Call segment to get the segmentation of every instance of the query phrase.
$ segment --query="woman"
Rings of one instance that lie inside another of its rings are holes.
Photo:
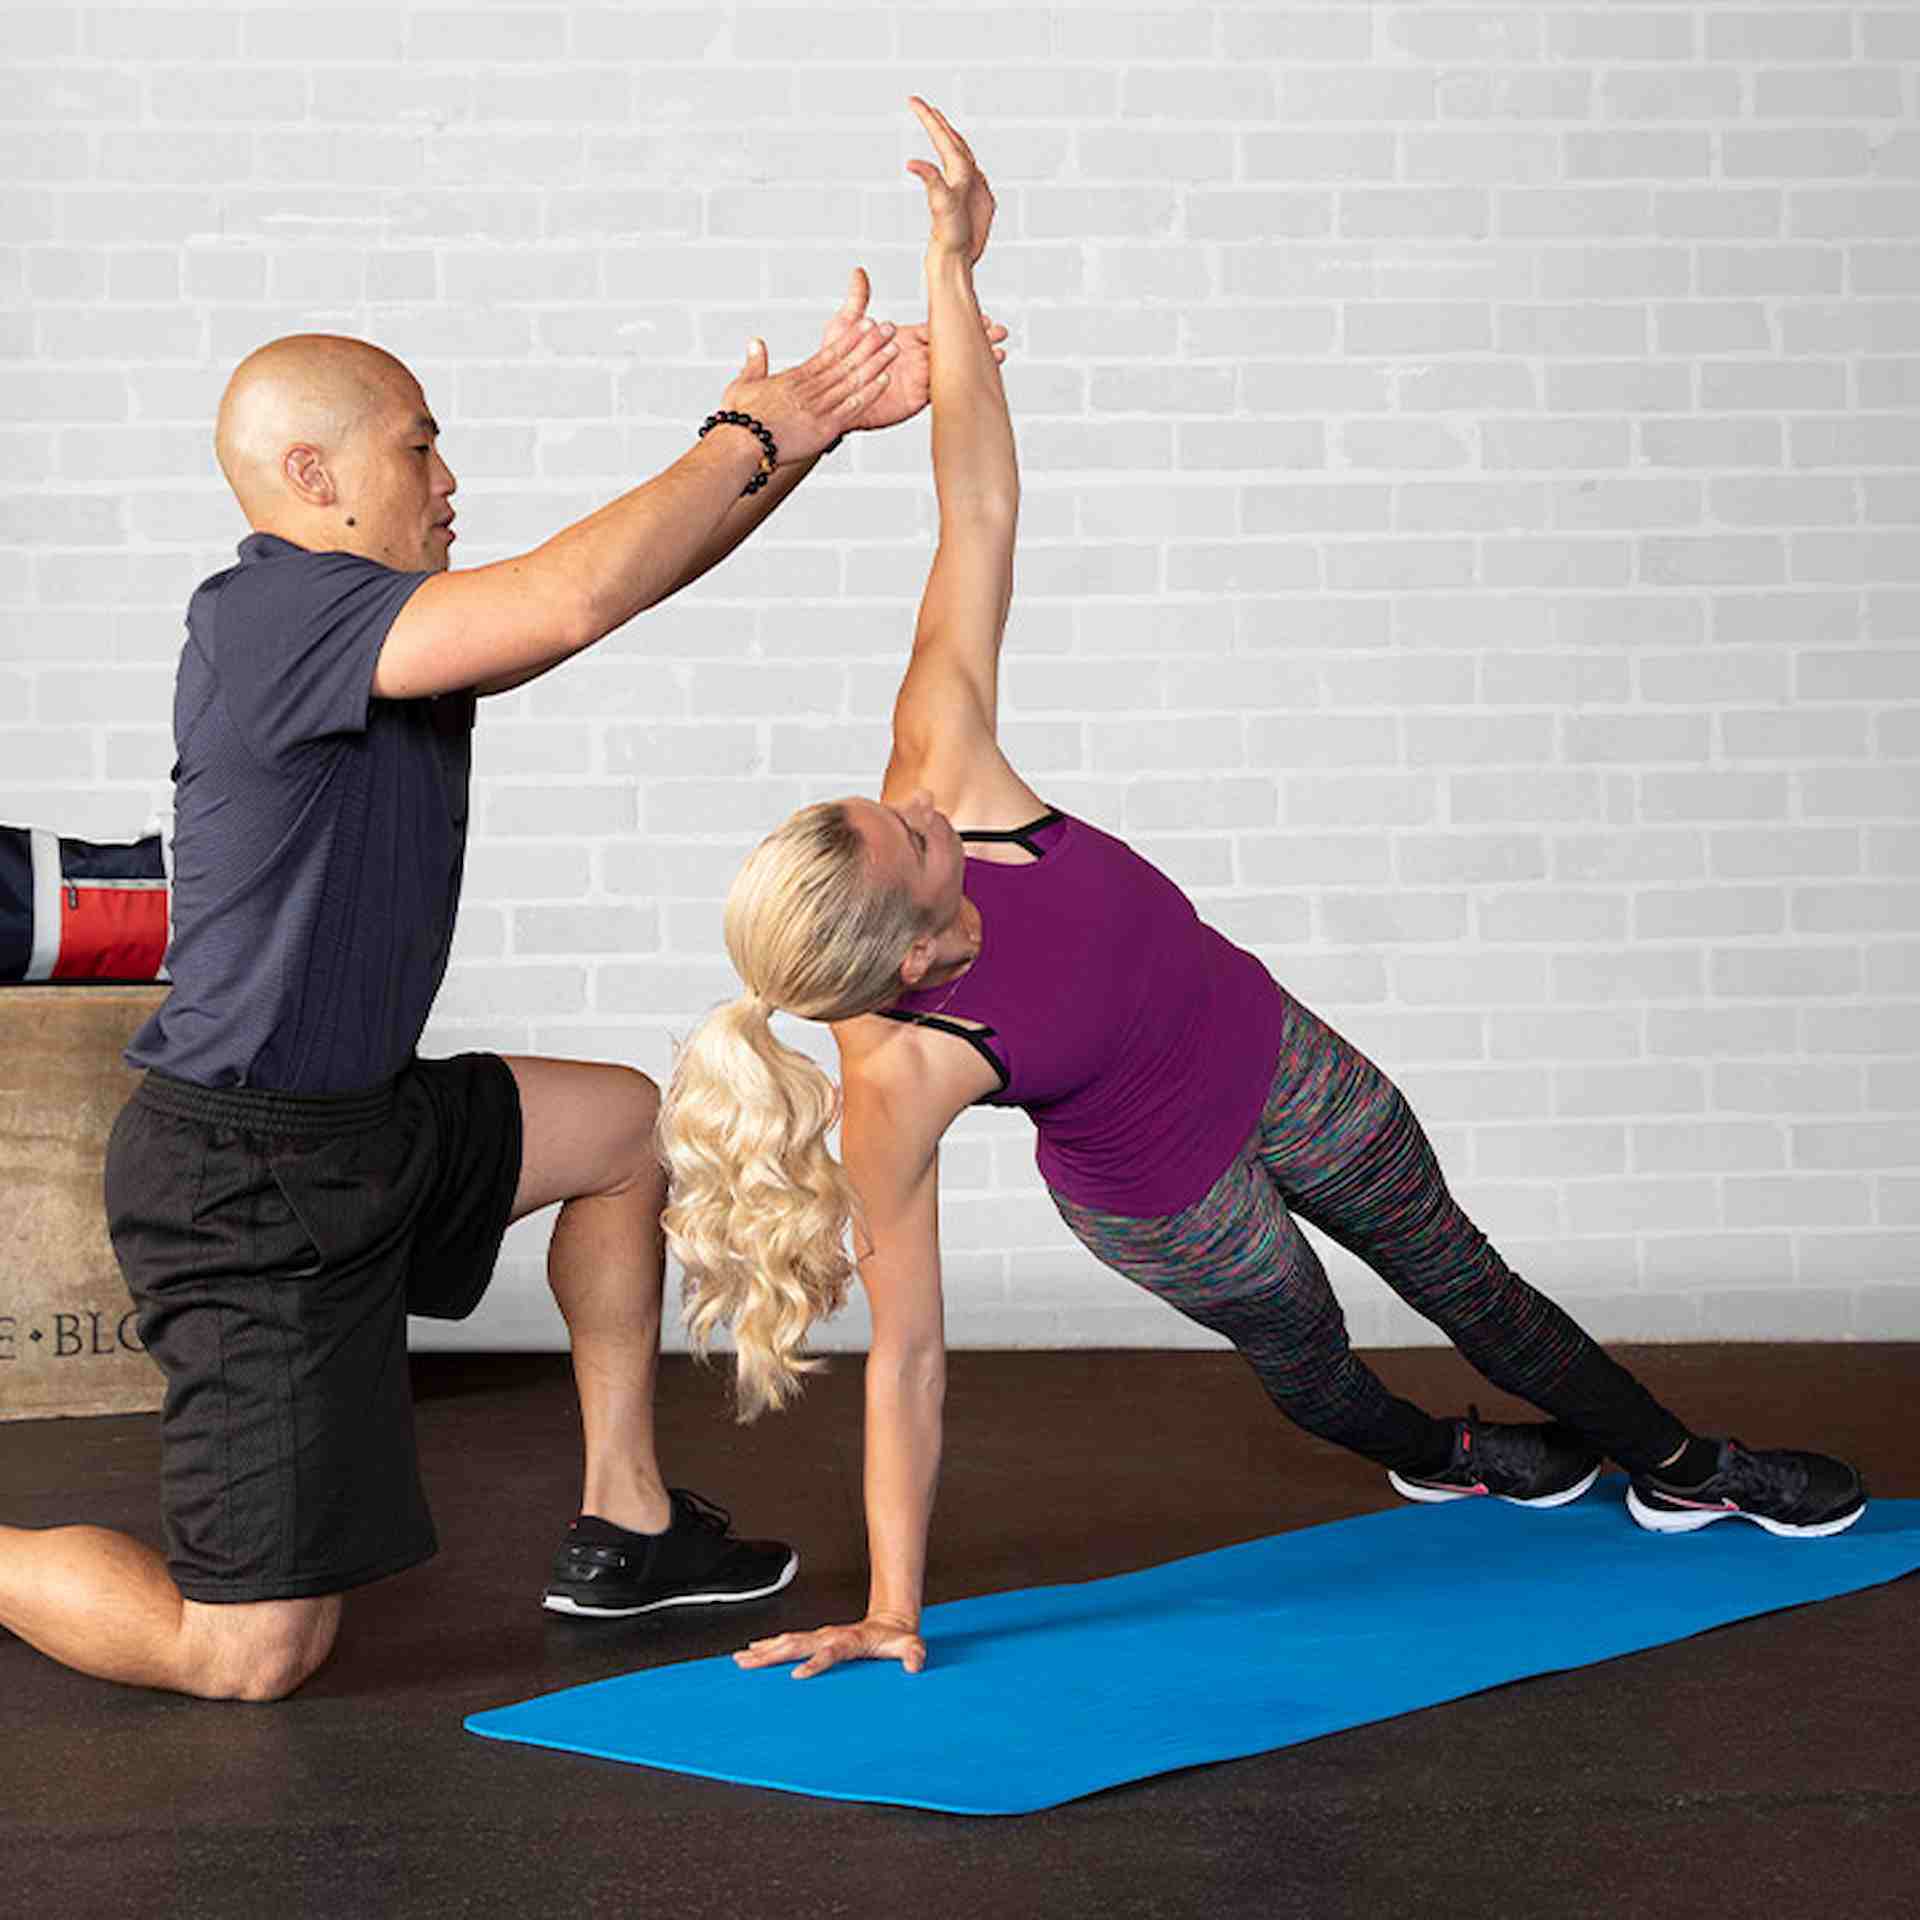
[[[1512,1274],[1453,1202],[1412,1112],[1381,1073],[1197,917],[1178,889],[1117,840],[1045,806],[996,745],[997,658],[1010,600],[1018,489],[1014,443],[998,370],[979,321],[972,280],[995,204],[966,144],[937,111],[913,101],[941,163],[909,162],[928,192],[933,455],[941,521],[879,802],[856,798],[803,809],[749,857],[726,905],[726,943],[748,992],[707,1020],[685,1048],[662,1121],[676,1191],[667,1229],[686,1269],[695,1338],[733,1329],[742,1418],[781,1404],[798,1384],[807,1327],[840,1305],[853,1268],[843,1247],[851,1225],[873,1317],[865,1396],[871,1596],[863,1621],[759,1641],[735,1658],[748,1667],[796,1660],[801,1677],[857,1657],[895,1658],[917,1672],[925,1549],[941,1446],[944,1363],[937,1226],[938,1145],[951,1121],[976,1101],[1023,1105],[1037,1123],[1039,1164],[1065,1222],[1102,1261],[1234,1341],[1284,1414],[1387,1467],[1396,1489],[1419,1501],[1486,1495],[1551,1507],[1585,1492],[1608,1453],[1630,1470],[1634,1518],[1667,1531],[1740,1515],[1780,1533],[1834,1533],[1859,1516],[1865,1497],[1852,1469],[1818,1454],[1749,1452],[1694,1436],[1550,1302]],[[1295,1214],[1359,1254],[1495,1382],[1555,1415],[1547,1425],[1436,1418],[1390,1393],[1349,1350],[1341,1314]],[[776,1007],[832,1026],[842,1088],[770,1032]],[[824,1143],[841,1118],[844,1170]]]

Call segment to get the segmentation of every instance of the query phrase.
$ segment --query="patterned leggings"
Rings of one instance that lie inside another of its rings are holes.
[[[1567,1314],[1513,1273],[1450,1196],[1430,1145],[1404,1097],[1376,1066],[1305,1008],[1288,998],[1276,1075],[1257,1130],[1205,1198],[1175,1214],[1145,1219],[1100,1212],[1052,1195],[1070,1229],[1102,1262],[1233,1341],[1280,1410],[1305,1429],[1391,1467],[1424,1471],[1434,1459],[1432,1418],[1396,1396],[1354,1355],[1323,1265],[1294,1220],[1297,1214],[1369,1264],[1405,1301],[1437,1325],[1487,1379],[1574,1426],[1632,1471],[1666,1461],[1687,1438],[1687,1429],[1598,1348]]]

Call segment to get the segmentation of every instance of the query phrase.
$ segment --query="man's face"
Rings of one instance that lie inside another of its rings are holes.
[[[454,540],[452,496],[458,483],[437,450],[438,428],[413,377],[398,372],[382,384],[331,463],[341,513],[351,522],[343,546],[400,571],[445,571]]]

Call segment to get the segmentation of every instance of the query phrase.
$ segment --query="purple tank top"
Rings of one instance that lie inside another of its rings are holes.
[[[1025,1108],[1038,1129],[1037,1163],[1050,1188],[1080,1205],[1141,1219],[1174,1213],[1203,1197],[1252,1133],[1268,1094],[1279,1049],[1284,998],[1261,963],[1205,925],[1181,890],[1120,840],[1056,811],[1016,833],[963,835],[965,839],[1015,840],[1040,856],[1028,865],[969,859],[962,885],[982,916],[982,948],[969,970],[954,982],[901,996],[887,1017],[944,1027],[948,1020],[978,1022],[986,1033],[948,1027],[983,1053],[1001,1075],[1002,1085],[986,1102]]]

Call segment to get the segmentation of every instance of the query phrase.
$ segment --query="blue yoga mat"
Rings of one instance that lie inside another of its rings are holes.
[[[1876,1501],[1851,1531],[1829,1539],[1781,1540],[1733,1520],[1684,1537],[1648,1534],[1625,1514],[1617,1477],[1578,1503],[1545,1513],[1485,1500],[1398,1509],[1271,1537],[1115,1578],[966,1599],[927,1609],[928,1668],[910,1677],[894,1663],[858,1663],[796,1684],[785,1667],[746,1672],[724,1657],[636,1672],[469,1717],[466,1727],[482,1735],[784,1791],[969,1814],[1025,1813],[1161,1772],[1268,1750],[1450,1700],[1527,1676],[1596,1663],[1744,1618],[1876,1585],[1920,1568],[1920,1500]]]

